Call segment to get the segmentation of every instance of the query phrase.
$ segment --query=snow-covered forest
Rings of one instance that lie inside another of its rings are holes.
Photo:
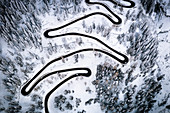
[[[170,0],[0,0],[0,113],[91,113],[170,113],[170,78],[169,74],[170,70]]]

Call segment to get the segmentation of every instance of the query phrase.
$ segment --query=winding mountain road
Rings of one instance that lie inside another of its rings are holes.
[[[90,2],[90,0],[85,0],[85,2],[89,5],[96,5],[94,4],[100,5],[106,8],[112,15],[113,16],[117,18],[117,21],[115,21],[107,14],[100,12],[95,12],[84,16],[72,21],[73,22],[71,22],[59,27],[47,30],[44,32],[44,36],[47,38],[55,38],[65,36],[71,36],[69,35],[77,36],[81,36],[83,37],[92,39],[98,42],[104,46],[112,52],[108,52],[100,49],[90,48],[89,48],[78,50],[58,58],[54,59],[49,62],[31,79],[23,86],[21,90],[21,94],[25,96],[30,94],[33,89],[34,89],[36,85],[44,79],[51,75],[58,73],[74,71],[80,70],[84,70],[88,72],[86,73],[77,73],[73,75],[70,76],[58,84],[45,96],[44,105],[45,109],[45,113],[49,113],[48,105],[48,101],[51,94],[58,88],[63,84],[71,79],[75,77],[81,76],[88,77],[91,75],[91,70],[88,68],[83,67],[66,69],[60,70],[55,71],[47,73],[37,78],[48,66],[55,62],[64,59],[62,58],[66,58],[75,54],[87,51],[95,51],[103,53],[109,56],[114,59],[123,64],[126,64],[128,61],[128,57],[125,55],[117,51],[111,47],[109,46],[99,39],[93,36],[88,35],[80,33],[74,32],[67,33],[63,34],[59,34],[52,36],[49,35],[50,32],[59,30],[71,25],[79,21],[87,18],[91,16],[97,15],[101,15],[105,17],[112,22],[112,24],[120,25],[122,22],[121,18],[110,10],[105,4],[98,2]],[[108,1],[119,6],[121,6],[127,8],[131,8],[135,6],[135,4],[133,1],[127,0],[123,0],[130,3],[130,5],[129,6],[125,6],[112,0],[102,0],[104,1]],[[123,58],[122,60],[111,53],[113,52],[117,54]],[[37,79],[31,87],[27,90],[26,90],[35,79]]]

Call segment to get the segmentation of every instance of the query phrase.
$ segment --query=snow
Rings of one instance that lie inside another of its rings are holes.
[[[50,96],[48,109],[52,112],[63,112],[54,107],[54,99],[55,97],[64,93],[64,90],[70,90],[73,92],[64,96],[68,98],[73,95],[74,99],[72,100],[68,100],[73,106],[73,110],[66,110],[62,113],[68,113],[73,112],[73,113],[84,110],[88,113],[104,113],[105,111],[101,109],[100,103],[93,103],[93,101],[91,105],[85,105],[86,101],[97,96],[96,87],[91,83],[96,79],[97,67],[99,64],[104,65],[110,65],[114,66],[118,64],[121,71],[124,75],[123,83],[119,86],[120,90],[118,97],[120,102],[125,100],[125,93],[122,92],[122,90],[128,87],[137,85],[137,87],[133,96],[133,101],[135,101],[135,97],[137,93],[145,83],[144,80],[145,78],[152,78],[152,76],[150,77],[150,71],[146,74],[142,73],[140,66],[143,62],[140,60],[135,60],[135,56],[130,56],[127,52],[127,48],[130,48],[131,43],[126,41],[127,36],[134,34],[129,32],[130,25],[134,23],[133,19],[139,12],[139,8],[141,6],[139,1],[135,1],[136,5],[134,8],[123,8],[123,12],[118,9],[121,7],[114,8],[112,4],[106,1],[102,1],[102,3],[106,3],[111,9],[115,13],[123,20],[121,25],[113,25],[108,19],[103,16],[99,15],[92,16],[80,21],[73,24],[67,27],[57,31],[50,32],[49,35],[53,35],[72,32],[76,32],[96,37],[101,40],[114,49],[128,56],[129,60],[127,64],[123,65],[117,61],[104,54],[94,51],[78,53],[78,62],[75,61],[75,55],[63,59],[53,63],[44,70],[29,86],[26,90],[28,90],[35,82],[39,78],[44,74],[49,73],[53,71],[72,68],[83,67],[89,68],[92,72],[91,77],[77,77],[70,80],[65,83],[60,87]],[[32,44],[26,46],[23,51],[17,51],[17,47],[15,45],[21,45],[21,43],[16,43],[18,41],[11,42],[0,38],[0,58],[3,57],[2,59],[10,59],[16,66],[18,76],[21,81],[21,85],[17,89],[16,99],[22,107],[22,112],[27,111],[30,107],[31,104],[36,105],[36,103],[31,100],[32,95],[36,94],[42,97],[43,103],[46,94],[58,84],[65,79],[74,74],[81,71],[66,72],[59,74],[55,74],[48,77],[41,81],[28,96],[23,96],[20,91],[27,81],[29,80],[41,69],[50,61],[54,59],[75,51],[82,49],[89,48],[95,48],[103,50],[110,52],[114,55],[121,59],[124,59],[119,55],[112,52],[101,44],[93,39],[89,39],[85,37],[75,36],[67,36],[59,37],[51,39],[46,38],[43,34],[46,30],[55,28],[63,25],[90,13],[95,12],[102,12],[111,15],[106,9],[100,6],[96,5],[88,5],[83,2],[79,5],[86,9],[86,11],[73,14],[66,15],[65,11],[60,11],[54,16],[56,12],[55,8],[61,9],[53,5],[52,0],[51,1],[50,9],[49,13],[43,13],[39,11],[40,15],[37,16],[41,23],[40,36],[42,45],[37,48]],[[170,18],[163,16],[160,21],[153,19],[156,16],[152,15],[151,17],[147,14],[143,13],[148,16],[146,16],[146,20],[149,24],[150,33],[158,42],[158,57],[155,64],[150,70],[156,70],[155,74],[159,72],[158,69],[161,69],[160,74],[165,74],[164,78],[158,83],[161,83],[162,87],[161,91],[153,99],[159,100],[154,104],[154,108],[149,113],[154,113],[161,110],[165,109],[165,106],[159,107],[157,103],[166,97],[164,96],[170,93],[169,84],[170,76],[169,78],[170,64],[170,28],[169,30],[170,22],[169,24]],[[9,93],[4,85],[2,80],[7,78],[0,64],[0,93],[0,106],[1,104],[8,110],[8,102],[4,98],[4,96],[9,94]],[[102,32],[97,33],[97,28],[89,30],[94,23],[96,27],[99,26],[104,26],[104,30],[110,29],[110,33],[108,37],[104,37]],[[125,85],[125,81],[129,75],[133,64],[136,66],[132,71],[131,77],[137,77],[133,82],[129,82],[128,85]],[[27,25],[23,25],[24,22],[29,23],[26,22],[28,17],[22,14],[22,20],[20,24],[21,28],[27,27]],[[23,67],[18,65],[16,59],[17,56],[21,57],[23,65]],[[125,36],[122,43],[116,38],[121,34],[125,34]],[[76,98],[81,99],[80,105],[76,108]],[[132,16],[130,19],[127,19],[126,15],[128,10]],[[39,8],[43,7],[40,1],[36,2],[36,3]],[[139,27],[134,31],[141,34]],[[143,19],[139,19],[139,23],[144,24]],[[167,15],[169,15],[169,9],[166,9]],[[11,44],[15,43],[13,49],[9,44],[13,45]],[[155,79],[159,75],[153,74]],[[86,91],[87,88],[90,88],[91,92]],[[44,112],[44,108],[37,111]],[[26,35],[29,40],[29,32]],[[170,103],[169,98],[166,105]],[[122,1],[120,2],[126,4],[127,2]],[[112,17],[114,21],[117,18]],[[15,39],[17,37],[13,34]],[[81,44],[78,43],[82,40]],[[85,26],[82,24],[85,23]]]

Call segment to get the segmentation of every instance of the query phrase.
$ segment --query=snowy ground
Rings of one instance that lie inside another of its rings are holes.
[[[77,32],[97,37],[111,47],[120,52],[128,56],[129,60],[128,64],[122,64],[108,56],[102,53],[94,51],[78,53],[62,60],[56,62],[47,67],[38,77],[42,76],[42,75],[56,70],[80,67],[87,67],[92,71],[92,75],[89,77],[80,77],[74,78],[65,83],[52,94],[49,99],[49,106],[48,106],[50,113],[119,113],[138,113],[142,112],[157,113],[166,113],[170,112],[170,94],[169,83],[170,79],[169,75],[170,67],[170,17],[163,15],[159,20],[155,13],[148,15],[139,0],[134,1],[136,5],[132,8],[123,8],[116,6],[109,2],[98,0],[101,2],[107,4],[112,11],[121,17],[122,21],[121,25],[114,25],[106,18],[100,15],[93,16],[62,29],[51,33],[50,35],[72,32]],[[57,0],[49,0],[49,2],[40,0],[36,2],[30,1],[21,2],[16,1],[8,2],[2,1],[0,10],[2,11],[0,18],[0,79],[0,112],[9,113],[19,112],[24,113],[44,113],[44,100],[47,93],[60,82],[76,72],[66,72],[59,74],[54,74],[40,82],[29,95],[25,96],[21,95],[21,89],[45,64],[54,59],[77,50],[88,48],[95,48],[105,50],[110,52],[118,57],[120,56],[112,52],[97,41],[83,37],[77,36],[65,36],[52,39],[48,39],[43,35],[44,31],[50,29],[58,27],[74,20],[78,18],[96,11],[110,14],[104,7],[97,5],[87,5],[84,1],[78,0],[76,4],[74,0],[67,0],[64,2]],[[168,16],[169,8],[168,1],[164,0],[167,14]],[[98,80],[99,75],[100,75],[104,78]],[[6,13],[5,13],[3,8],[5,5]],[[91,99],[91,103],[87,101]],[[71,108],[67,106],[71,104]],[[62,98],[64,102],[61,102]],[[57,101],[60,105],[57,105]]]

